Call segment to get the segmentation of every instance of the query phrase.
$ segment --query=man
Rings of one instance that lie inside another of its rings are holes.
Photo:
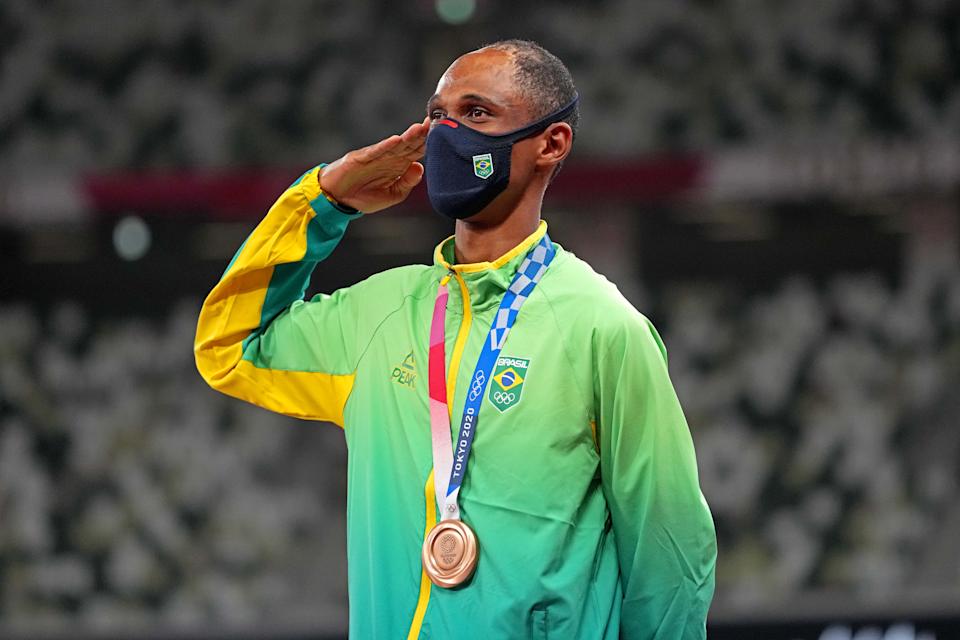
[[[664,346],[651,323],[587,265],[549,240],[539,214],[545,189],[571,149],[578,117],[576,92],[568,70],[557,58],[532,42],[502,41],[462,56],[446,70],[427,106],[427,119],[398,134],[307,172],[284,193],[240,249],[201,309],[195,349],[198,369],[213,388],[270,409],[302,418],[333,421],[344,428],[348,449],[348,553],[351,638],[660,638],[705,638],[705,617],[714,590],[715,531],[699,487],[692,439],[668,376]],[[311,272],[336,246],[350,221],[401,202],[426,173],[429,198],[438,211],[456,219],[455,235],[437,246],[433,264],[392,269],[335,293],[302,300]]]

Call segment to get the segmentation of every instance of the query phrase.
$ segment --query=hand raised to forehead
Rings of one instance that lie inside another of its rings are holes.
[[[425,118],[422,122],[413,124],[401,134],[390,136],[374,144],[349,152],[323,169],[319,178],[321,187],[325,193],[340,203],[366,213],[373,213],[402,202],[423,177],[424,167],[418,160],[423,156],[429,127],[429,119]]]

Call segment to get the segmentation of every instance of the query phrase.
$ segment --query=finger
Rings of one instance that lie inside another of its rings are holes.
[[[390,156],[410,162],[415,161],[423,155],[426,143],[426,139],[425,138],[405,146],[400,146],[390,152]]]
[[[430,131],[431,125],[431,121],[428,115],[424,120],[424,121],[418,124],[419,133],[418,137],[425,140],[428,135]]]
[[[372,160],[388,156],[396,152],[397,149],[403,145],[402,138],[398,135],[394,134],[374,145],[373,146],[369,155],[369,159]]]
[[[400,158],[414,160],[424,155],[422,148],[430,126],[423,126],[430,121],[426,117],[423,122],[411,124],[402,134],[391,136],[379,142],[359,150],[357,154],[357,160],[366,163],[386,158]]]
[[[414,123],[409,126],[401,135],[401,137],[405,143],[407,143],[414,139],[418,135],[419,127],[419,123]]]
[[[407,144],[402,143],[386,152],[382,157],[396,160],[400,160],[413,161],[422,155],[422,149],[425,144],[425,139],[423,140],[413,141]]]
[[[425,127],[423,124],[429,120],[426,117],[423,122],[414,123],[407,128],[401,136],[405,144],[417,144],[419,140],[425,138],[430,127]]]
[[[427,137],[426,135],[422,135],[411,141],[401,152],[398,147],[398,153],[402,153],[407,158],[414,160],[422,156],[425,149]]]
[[[395,190],[400,194],[406,194],[416,186],[422,179],[424,172],[424,168],[422,164],[418,162],[413,162],[401,176],[397,180],[395,184]]]
[[[362,162],[370,162],[393,152],[401,145],[403,144],[401,136],[397,135],[393,135],[384,139],[379,142],[360,149],[357,153],[357,159]]]
[[[425,138],[412,141],[406,144],[402,144],[390,152],[390,155],[395,157],[404,159],[410,161],[414,160],[422,154],[422,149],[425,144]]]
[[[419,125],[421,140],[425,141],[430,132],[432,125],[432,121],[428,115]]]
[[[426,144],[425,138],[422,143],[408,153],[407,157],[411,159],[411,161],[416,160],[424,156]]]

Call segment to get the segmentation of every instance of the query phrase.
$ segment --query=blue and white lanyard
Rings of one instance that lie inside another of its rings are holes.
[[[455,445],[451,441],[445,398],[443,398],[443,425],[438,424],[438,420],[432,418],[435,485],[438,505],[441,510],[441,519],[459,519],[458,495],[465,476],[470,453],[478,422],[481,403],[488,383],[500,353],[524,303],[531,294],[555,256],[556,251],[546,232],[541,240],[525,257],[503,297],[483,346],[471,379]],[[443,308],[445,312],[445,284],[441,284],[438,300],[443,299]],[[434,313],[434,323],[443,322],[442,317],[445,313]],[[440,407],[434,407],[433,413],[438,417]]]

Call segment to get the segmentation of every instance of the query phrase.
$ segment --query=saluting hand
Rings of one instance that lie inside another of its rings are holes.
[[[428,117],[422,122],[413,124],[400,135],[393,135],[372,145],[349,152],[323,169],[320,175],[320,185],[324,192],[340,203],[366,213],[376,212],[402,202],[423,177],[424,166],[418,161],[423,155],[430,124]]]

